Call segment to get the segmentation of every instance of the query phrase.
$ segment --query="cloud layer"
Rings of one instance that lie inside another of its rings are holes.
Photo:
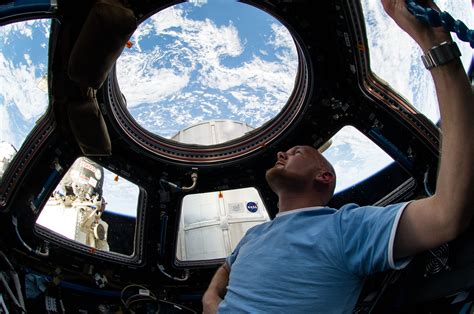
[[[418,110],[434,122],[439,121],[439,113],[434,85],[429,72],[425,70],[420,58],[421,51],[413,40],[405,33],[385,14],[380,1],[363,0],[362,4],[364,12],[370,53],[370,63],[372,71],[408,100]],[[359,182],[381,170],[393,161],[386,153],[353,127],[345,127],[333,137],[333,144],[324,154],[333,164],[338,177],[336,192],[343,190]],[[474,27],[474,16],[470,0],[458,1],[441,0],[437,2],[441,9],[447,11],[457,19],[462,19],[472,30]],[[459,45],[463,55],[462,59],[464,66],[468,69],[472,56],[472,50],[468,44],[460,41],[453,35]]]
[[[118,62],[118,76],[121,89],[127,99],[129,109],[140,124],[151,131],[164,136],[171,136],[179,130],[192,124],[206,120],[222,118],[240,120],[257,127],[278,113],[286,102],[293,88],[297,65],[297,56],[292,39],[287,30],[275,20],[267,20],[267,25],[260,34],[255,28],[256,37],[244,36],[239,18],[218,22],[212,19],[197,18],[190,10],[206,7],[205,1],[195,1],[196,6],[176,6],[160,12],[141,25],[132,38],[134,46],[123,53]],[[45,112],[48,103],[47,92],[39,88],[38,84],[47,71],[47,58],[50,21],[39,20],[11,24],[0,27],[0,142],[5,141],[19,148],[39,117]],[[439,118],[434,90],[428,71],[424,70],[419,58],[421,52],[405,34],[385,16],[379,1],[362,0],[366,19],[371,58],[371,67],[375,73],[387,82],[430,118],[435,121]],[[367,139],[350,128],[344,128],[336,137],[333,145],[327,153],[334,164],[339,178],[338,190],[347,187],[384,167],[391,160]],[[439,0],[438,5],[466,23],[470,28],[474,28],[474,20],[471,1]],[[464,42],[461,46],[464,65],[468,66],[473,52]],[[156,44],[155,39],[160,40],[160,45]]]
[[[0,141],[4,141],[12,144],[18,149],[34,125],[35,121],[45,112],[48,104],[47,92],[39,88],[38,84],[41,80],[42,76],[47,74],[47,57],[48,51],[47,44],[49,37],[49,20],[20,22],[0,27],[0,62]]]
[[[335,192],[341,191],[369,177],[382,169],[391,163],[393,159],[374,143],[354,127],[350,126],[345,126],[332,139],[332,144],[323,154],[333,165],[336,172],[337,179]]]
[[[373,72],[388,83],[394,89],[402,95],[416,108],[434,122],[439,121],[439,113],[434,85],[429,71],[425,70],[420,57],[423,52],[414,41],[393,22],[385,13],[380,1],[363,0],[362,4],[364,12],[370,53],[370,64]],[[472,30],[474,27],[474,16],[471,1],[467,0],[459,1],[440,0],[436,3],[443,11],[447,11],[457,19],[462,19]],[[463,55],[461,60],[468,70],[472,57],[472,50],[468,44],[459,40],[454,33],[453,38],[459,45]]]
[[[254,127],[258,127],[276,115],[286,103],[293,89],[297,68],[297,54],[293,40],[287,29],[274,19],[267,26],[268,30],[262,30],[265,41],[255,42],[256,38],[243,38],[239,32],[239,18],[220,25],[207,18],[196,19],[190,17],[190,11],[199,9],[186,4],[172,7],[158,13],[139,26],[132,38],[135,47],[124,52],[117,63],[118,76],[120,87],[127,100],[128,107],[137,122],[147,129],[159,135],[169,137],[181,129],[201,121],[216,119],[229,119],[245,122]]]

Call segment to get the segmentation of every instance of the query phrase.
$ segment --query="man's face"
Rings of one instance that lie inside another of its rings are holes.
[[[267,181],[272,189],[276,192],[281,188],[290,189],[300,189],[310,184],[312,184],[327,162],[321,154],[315,149],[309,146],[296,146],[285,152],[278,152],[277,156],[277,160],[274,166],[266,172],[266,177]]]

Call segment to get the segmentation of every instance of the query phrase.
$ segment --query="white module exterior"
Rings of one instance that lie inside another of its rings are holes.
[[[269,220],[268,214],[258,193],[254,187],[241,189],[186,195],[182,204],[176,252],[176,258],[181,261],[195,261],[224,258],[229,255],[249,228]],[[196,124],[180,131],[170,139],[183,143],[203,145],[214,145],[226,142],[241,137],[254,129],[243,122],[227,120],[213,120]]]
[[[36,222],[38,224],[64,236],[72,240],[76,240],[76,234],[78,229],[79,219],[79,213],[78,208],[70,206],[66,207],[62,202],[53,199],[49,199],[43,210],[41,212]]]
[[[210,145],[214,145],[226,142],[240,137],[253,130],[252,127],[242,122],[227,120],[213,120],[199,123],[184,129],[175,134],[171,139],[179,142],[187,144]]]
[[[107,238],[108,224],[99,217],[96,217],[96,211],[93,207],[93,203],[86,201],[76,201],[67,206],[62,202],[54,198],[50,198],[41,212],[36,223],[66,237],[67,238],[101,250],[109,251],[109,246],[107,242]],[[105,239],[100,239],[95,236],[93,227],[95,223],[102,225],[105,231]]]
[[[183,199],[176,253],[177,259],[181,261],[192,261],[224,258],[229,255],[249,228],[269,220],[268,214],[258,193],[254,187],[234,190],[187,195]]]

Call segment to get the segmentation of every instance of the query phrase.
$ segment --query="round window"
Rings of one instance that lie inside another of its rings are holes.
[[[246,4],[232,1],[195,1],[175,5],[152,15],[141,23],[133,35],[128,46],[117,61],[116,72],[118,85],[124,97],[128,112],[139,125],[154,135],[186,144],[210,145],[221,144],[253,132],[278,115],[286,105],[293,92],[298,72],[298,51],[292,36],[286,27],[275,18],[262,10]]]

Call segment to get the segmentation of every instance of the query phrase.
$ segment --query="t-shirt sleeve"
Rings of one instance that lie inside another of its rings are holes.
[[[230,268],[235,261],[238,255],[239,251],[243,244],[248,241],[251,234],[252,234],[253,230],[257,229],[258,225],[252,227],[248,230],[247,231],[243,237],[239,242],[235,248],[230,255],[226,258],[226,263]]]
[[[340,229],[343,255],[351,272],[360,276],[366,276],[373,273],[390,269],[400,269],[405,267],[409,263],[410,259],[405,259],[394,261],[393,252],[394,242],[398,224],[401,216],[408,203],[391,204],[385,207],[370,206],[362,207],[351,206],[341,208],[340,219]]]
[[[241,239],[235,248],[230,255],[226,258],[226,262],[229,267],[232,267],[232,265],[236,259],[238,255],[239,251],[240,248],[245,238],[245,235],[244,238]]]

